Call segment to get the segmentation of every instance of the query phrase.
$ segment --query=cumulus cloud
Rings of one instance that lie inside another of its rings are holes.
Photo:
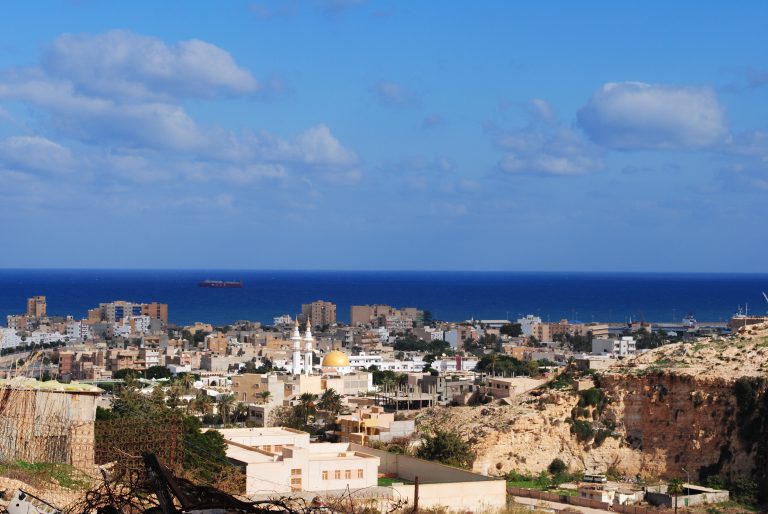
[[[579,132],[558,121],[551,108],[545,101],[536,99],[531,102],[531,112],[535,113],[535,117],[527,127],[515,130],[505,130],[495,129],[495,146],[504,152],[498,164],[499,170],[511,174],[529,174],[559,176],[581,175],[598,171],[603,167],[602,161],[596,149],[586,141]]]
[[[78,169],[84,171],[77,177],[98,176],[102,186],[124,191],[139,183],[168,184],[183,182],[192,185],[199,183],[244,185],[266,180],[289,182],[289,178],[311,177],[328,182],[354,182],[360,180],[359,160],[356,154],[341,143],[325,124],[317,124],[291,137],[279,137],[264,129],[235,131],[198,123],[182,105],[186,98],[197,97],[245,95],[258,91],[258,85],[249,72],[239,67],[227,52],[211,44],[195,40],[168,45],[155,38],[119,31],[99,35],[62,36],[46,51],[39,66],[0,71],[0,99],[17,102],[27,107],[32,114],[25,131],[45,134],[46,138],[26,134],[0,142],[0,167],[4,172],[50,174]]]
[[[41,65],[48,76],[70,81],[76,91],[91,94],[141,99],[164,99],[182,96],[201,97],[211,97],[218,94],[233,95],[247,95],[256,93],[259,89],[259,84],[249,71],[239,66],[229,52],[213,44],[195,39],[166,45],[161,39],[120,30],[99,34],[65,34],[56,39],[43,55]]]
[[[724,112],[713,90],[709,88],[654,85],[638,82],[606,83],[596,91],[588,102],[578,113],[578,122],[593,141],[608,148],[620,150],[649,149],[701,149],[722,143],[727,134],[727,124]]]
[[[420,97],[401,84],[395,82],[382,80],[377,83],[373,89],[376,96],[380,104],[386,106],[390,106],[404,108],[418,107],[421,102]]]
[[[0,166],[20,171],[47,174],[67,173],[72,171],[74,160],[71,152],[68,148],[42,137],[32,136],[16,136],[0,141]]]

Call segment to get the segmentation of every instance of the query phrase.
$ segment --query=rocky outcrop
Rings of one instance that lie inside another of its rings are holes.
[[[456,408],[432,412],[418,420],[422,429],[430,430],[436,427],[458,430],[471,442],[477,456],[473,470],[494,476],[511,471],[537,473],[545,469],[555,457],[562,459],[571,469],[592,472],[612,472],[632,477],[690,476],[700,480],[715,473],[728,480],[743,474],[767,485],[768,464],[768,341],[762,331],[751,329],[752,333],[733,340],[716,340],[663,347],[600,375],[596,381],[600,392],[587,399],[583,393],[567,390],[542,390],[520,398],[517,405]]]

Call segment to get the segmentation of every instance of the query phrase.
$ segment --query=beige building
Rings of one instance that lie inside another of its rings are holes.
[[[395,420],[395,414],[385,412],[382,406],[360,406],[353,414],[337,416],[338,435],[341,442],[352,442],[365,445],[370,440],[389,442],[397,438],[411,436],[415,431],[415,420]]]
[[[227,458],[246,472],[246,496],[281,494],[301,491],[324,492],[362,489],[377,486],[379,458],[360,451],[350,450],[348,443],[310,443],[308,433],[280,427],[252,429],[228,429],[220,430],[227,444]]]
[[[547,380],[538,379],[534,379],[526,377],[489,377],[480,388],[481,392],[492,396],[498,399],[507,398],[511,398],[534,389],[545,383]]]
[[[32,318],[45,318],[47,315],[46,296],[35,296],[27,299],[27,317]]]
[[[305,322],[309,320],[313,326],[317,328],[336,324],[336,305],[330,302],[319,300],[309,304],[303,304],[301,309],[302,317]]]
[[[222,355],[226,355],[228,343],[228,339],[226,335],[220,332],[216,332],[205,337],[205,346],[208,351],[215,354]]]

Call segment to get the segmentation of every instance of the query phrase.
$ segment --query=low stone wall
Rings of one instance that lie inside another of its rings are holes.
[[[603,510],[609,510],[629,514],[670,514],[672,510],[641,506],[612,504],[575,496],[561,495],[538,490],[513,487],[507,489],[510,495],[518,496],[560,503]]]

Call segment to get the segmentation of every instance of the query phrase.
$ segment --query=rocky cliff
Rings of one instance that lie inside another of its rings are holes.
[[[421,429],[448,428],[457,429],[471,442],[477,455],[474,465],[476,471],[492,475],[511,471],[539,473],[558,456],[574,470],[616,473],[633,477],[685,476],[685,471],[698,480],[715,473],[727,479],[744,474],[764,482],[768,473],[768,396],[766,392],[768,363],[768,327],[752,327],[738,338],[665,346],[597,375],[594,390],[577,392],[571,389],[542,389],[519,398],[515,405],[470,407],[434,410],[418,419]]]

